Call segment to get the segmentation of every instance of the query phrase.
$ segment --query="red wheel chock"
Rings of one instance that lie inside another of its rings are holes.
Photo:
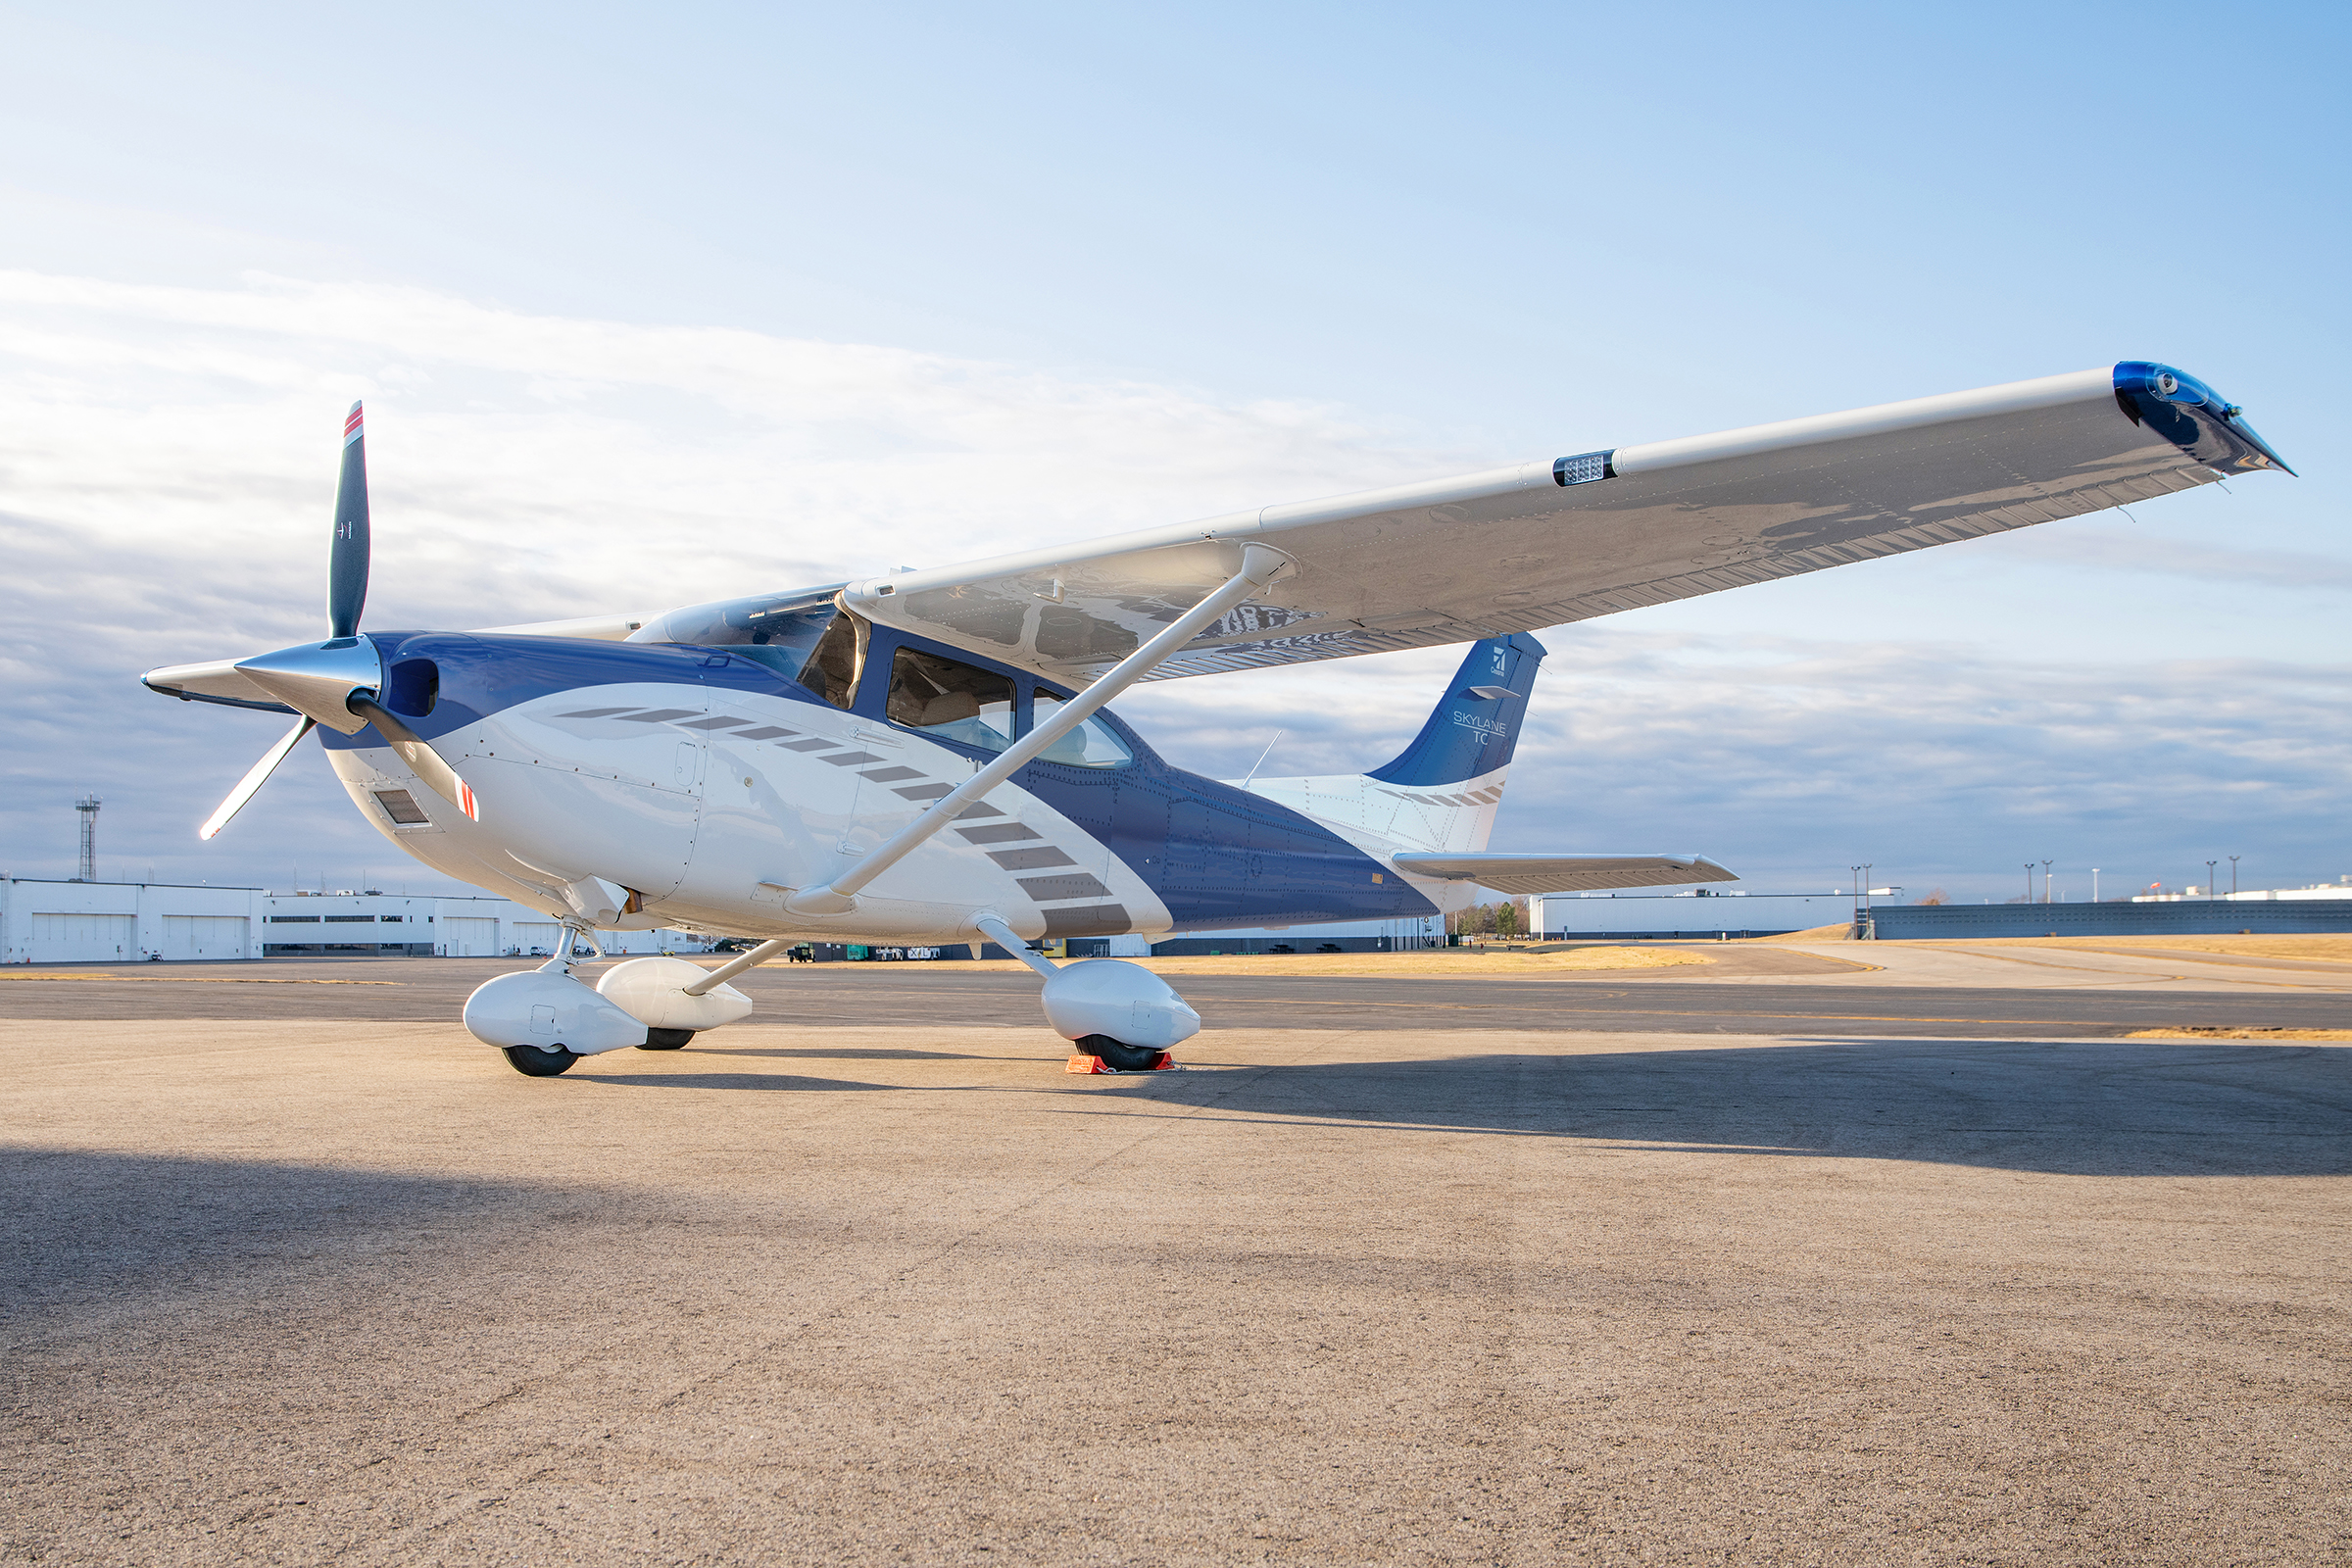
[[[1090,1054],[1073,1054],[1066,1063],[1065,1072],[1069,1074],[1115,1074],[1121,1071],[1107,1065],[1101,1057]],[[1175,1065],[1171,1053],[1161,1052],[1149,1070],[1152,1071],[1172,1069]]]

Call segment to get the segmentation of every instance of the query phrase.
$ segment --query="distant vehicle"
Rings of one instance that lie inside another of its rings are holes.
[[[1643,446],[1614,448],[947,566],[672,609],[481,631],[359,633],[370,554],[362,411],[348,415],[331,551],[327,640],[260,656],[156,669],[145,682],[168,695],[298,717],[202,827],[211,839],[316,725],[351,797],[379,832],[434,869],[543,910],[577,931],[676,927],[757,945],[713,970],[666,956],[612,965],[593,990],[572,976],[573,956],[490,981],[466,1003],[466,1027],[532,1076],[624,1045],[672,1050],[753,1008],[726,979],[796,945],[995,943],[1040,971],[1049,1023],[1114,1069],[1149,1068],[1200,1026],[1194,1009],[1147,968],[1107,957],[1058,967],[1027,944],[1085,936],[1429,917],[1470,906],[1479,888],[1536,893],[1721,882],[1734,875],[1701,856],[1489,853],[1487,846],[1540,660],[1531,630],[2108,509],[2283,464],[2228,401],[2178,369],[2132,361],[2088,371]],[[1136,682],[1455,643],[1472,645],[1415,739],[1394,761],[1360,774],[1218,782],[1172,767],[1102,705]]]

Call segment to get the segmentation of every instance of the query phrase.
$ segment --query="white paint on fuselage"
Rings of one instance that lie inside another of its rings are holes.
[[[784,915],[789,892],[825,883],[929,805],[900,791],[956,785],[976,770],[968,757],[910,732],[826,707],[751,692],[655,683],[630,683],[573,690],[530,701],[437,738],[435,745],[476,791],[481,820],[469,823],[417,781],[388,747],[330,751],[335,768],[365,815],[406,853],[447,874],[556,913],[562,883],[597,876],[645,894],[643,923],[751,936],[901,943],[969,940],[975,910],[994,910],[1024,938],[1044,935],[1052,907],[1117,903],[1128,911],[1130,929],[1151,933],[1173,925],[1165,904],[1108,849],[1041,799],[1008,782],[876,881],[848,915],[826,919]],[[1055,874],[1096,878],[1104,893],[1039,900],[1017,878]],[[432,822],[396,826],[372,797],[380,789],[406,789]],[[990,856],[1055,851],[1070,863],[1010,870]],[[1001,842],[970,843],[965,830],[1002,829]]]
[[[1396,870],[1392,857],[1400,852],[1476,853],[1489,845],[1508,769],[1508,765],[1461,782],[1437,786],[1411,786],[1389,783],[1366,775],[1334,775],[1251,780],[1245,786],[1250,792],[1303,814],[1382,862],[1446,914],[1478,904],[1486,893],[1473,884],[1411,875]]]

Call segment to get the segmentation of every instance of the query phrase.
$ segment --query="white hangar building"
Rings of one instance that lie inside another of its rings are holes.
[[[0,961],[13,964],[247,959],[280,956],[544,956],[554,954],[562,926],[541,911],[499,898],[416,896],[365,892],[272,894],[259,888],[39,880],[0,877]],[[598,933],[607,954],[704,953],[710,945],[704,938],[663,930]]]

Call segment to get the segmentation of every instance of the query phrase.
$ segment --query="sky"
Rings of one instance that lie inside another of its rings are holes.
[[[266,885],[446,887],[364,824],[310,747],[211,845],[194,828],[280,729],[274,717],[167,702],[136,685],[140,669],[318,639],[342,411],[368,400],[375,559],[368,626],[472,626],[708,601],[1392,483],[2145,358],[2180,366],[2224,390],[2300,472],[1556,629],[1498,825],[1497,849],[1708,854],[1765,892],[1877,884],[2000,901],[2045,857],[2061,898],[2203,881],[2208,858],[2258,888],[2352,875],[2345,700],[2352,685],[2352,493],[2332,376],[2346,358],[2347,14],[2325,6],[0,6],[0,870],[72,875],[77,795],[101,795],[101,876]],[[1385,761],[1415,730],[1457,657],[1443,650],[1152,685],[1116,705],[1173,761],[1213,775],[1355,771]]]

